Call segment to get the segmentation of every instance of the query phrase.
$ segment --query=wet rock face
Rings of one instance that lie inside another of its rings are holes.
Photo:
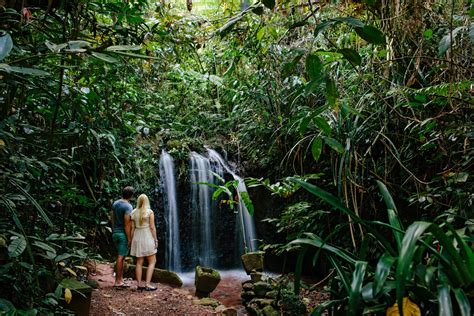
[[[247,274],[249,275],[253,272],[261,272],[263,271],[264,261],[264,252],[253,252],[242,255],[241,257],[244,268]]]
[[[216,288],[219,283],[221,279],[219,272],[215,269],[198,266],[196,266],[195,272],[195,276],[196,296],[201,297],[209,297],[209,294]]]

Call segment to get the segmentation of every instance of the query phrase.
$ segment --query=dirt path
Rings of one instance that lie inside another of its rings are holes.
[[[127,281],[132,286],[127,289],[117,289],[113,288],[114,279],[112,266],[109,264],[104,264],[98,263],[96,267],[96,274],[90,277],[99,283],[99,289],[93,291],[91,303],[90,315],[95,316],[120,315],[218,315],[212,307],[203,306],[192,304],[197,298],[193,295],[195,290],[192,284],[186,285],[182,288],[174,288],[170,286],[162,284],[154,284],[158,289],[152,292],[137,291],[135,281]],[[219,285],[210,296],[218,300],[227,307],[235,307],[238,311],[238,315],[246,315],[245,311],[241,304],[240,297],[241,283],[241,279],[231,276],[227,276],[224,274]]]

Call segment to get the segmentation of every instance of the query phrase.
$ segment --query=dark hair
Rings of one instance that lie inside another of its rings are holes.
[[[126,199],[130,199],[133,196],[134,192],[134,188],[130,186],[127,186],[123,189],[122,194],[122,198]]]

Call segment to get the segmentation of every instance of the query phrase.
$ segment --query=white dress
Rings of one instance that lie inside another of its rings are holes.
[[[134,209],[131,214],[131,219],[134,223],[135,228],[134,233],[132,237],[131,249],[130,253],[132,256],[141,257],[149,256],[154,254],[158,251],[155,246],[155,242],[153,236],[151,232],[149,223],[150,219],[150,215],[154,212],[148,208],[143,219],[143,224],[140,224],[139,217],[139,211],[136,209]]]

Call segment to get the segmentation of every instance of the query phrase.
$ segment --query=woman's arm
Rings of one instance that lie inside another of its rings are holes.
[[[131,239],[129,241],[129,247],[131,246],[131,242],[133,239],[133,237],[135,229],[135,223],[132,219],[131,222]]]
[[[152,210],[149,219],[149,226],[153,237],[155,242],[155,246],[156,248],[158,247],[158,243],[156,231],[154,215],[153,211]]]

